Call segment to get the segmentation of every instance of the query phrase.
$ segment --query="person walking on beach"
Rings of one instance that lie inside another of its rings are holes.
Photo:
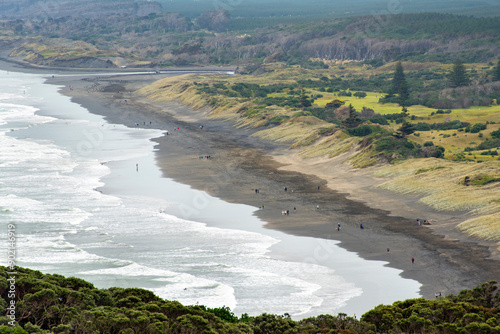
[[[287,187],[284,187],[284,191],[286,192],[287,191]]]
[[[296,213],[296,207],[294,207],[293,211],[294,209],[294,213]]]
[[[412,264],[414,264],[415,260],[412,256],[411,262],[412,260]]]
[[[390,252],[390,248],[387,248],[387,254],[391,253]]]
[[[339,222],[338,225],[338,226],[337,230],[340,231],[341,230],[341,226]]]

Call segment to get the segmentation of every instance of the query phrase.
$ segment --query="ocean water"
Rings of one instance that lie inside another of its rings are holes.
[[[155,162],[155,144],[150,139],[163,136],[163,131],[156,129],[143,129],[108,123],[100,116],[93,115],[58,92],[61,87],[45,84],[43,75],[28,74],[0,71],[0,259],[7,264],[7,224],[15,224],[17,240],[17,264],[44,272],[80,277],[94,283],[96,287],[139,287],[149,289],[161,297],[188,305],[201,304],[211,307],[229,306],[235,314],[288,313],[297,319],[313,315],[345,313],[359,315],[382,303],[389,304],[396,300],[418,297],[420,283],[399,277],[400,271],[388,267],[381,261],[367,261],[337,246],[335,241],[293,236],[262,228],[262,222],[252,214],[257,208],[225,202],[162,176]]]

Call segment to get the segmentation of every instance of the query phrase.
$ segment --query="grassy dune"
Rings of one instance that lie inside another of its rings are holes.
[[[500,128],[500,106],[481,107],[459,110],[453,110],[451,114],[431,114],[437,110],[421,106],[411,106],[408,111],[417,118],[414,122],[436,123],[457,119],[464,122],[475,123],[489,123],[481,138],[476,134],[456,130],[436,131],[422,131],[412,135],[408,138],[420,144],[430,140],[446,149],[445,159],[428,158],[424,159],[412,159],[392,164],[385,164],[372,167],[374,176],[388,179],[379,187],[397,193],[419,195],[421,202],[437,210],[467,213],[470,219],[460,224],[457,228],[467,234],[480,239],[496,242],[500,252],[500,181],[500,162],[496,157],[470,154],[471,161],[453,161],[454,155],[464,151],[465,147],[480,144],[489,133]],[[197,110],[206,107],[208,118],[231,120],[239,127],[260,129],[253,136],[280,143],[287,143],[301,158],[333,157],[346,153],[346,162],[355,168],[372,166],[378,162],[373,148],[363,146],[359,137],[352,137],[336,125],[323,121],[312,116],[306,116],[294,108],[258,105],[251,101],[225,96],[210,97],[199,93],[194,82],[198,85],[215,81],[232,84],[238,82],[269,84],[309,77],[316,74],[297,68],[284,71],[279,70],[259,76],[187,75],[160,80],[138,91],[138,93],[156,101],[179,100]],[[351,103],[358,111],[364,106],[374,109],[379,114],[401,113],[401,107],[391,104],[378,104],[381,92],[368,92],[367,98],[346,97],[346,104]],[[332,93],[321,92],[325,96],[314,103],[323,105],[337,97]],[[280,121],[276,123],[270,122],[278,117]],[[391,123],[390,128],[398,126]]]
[[[455,162],[442,159],[428,158],[426,159],[411,159],[396,165],[387,165],[377,171],[373,176],[390,178],[390,180],[380,185],[381,188],[398,193],[407,194],[411,193],[422,196],[419,201],[437,210],[444,211],[465,211],[478,214],[487,212],[491,209],[491,205],[496,206],[500,196],[498,182],[493,182],[482,185],[471,182],[464,182],[467,176],[470,180],[494,179],[500,177],[500,171],[497,161],[479,164],[471,162]]]
[[[22,57],[26,61],[36,63],[39,59],[48,60],[67,60],[85,57],[115,56],[116,54],[100,50],[91,44],[80,41],[71,41],[60,39],[40,40],[29,43],[23,43],[12,52],[9,56],[16,57]]]

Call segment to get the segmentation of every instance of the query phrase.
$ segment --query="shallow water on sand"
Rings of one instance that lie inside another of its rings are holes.
[[[326,313],[361,314],[379,304],[418,296],[419,284],[415,281],[401,278],[398,270],[386,267],[384,262],[366,261],[336,245],[335,241],[293,236],[262,228],[262,222],[252,214],[258,208],[225,202],[162,176],[155,162],[153,138],[161,137],[164,132],[154,129],[143,129],[108,123],[57,92],[58,87],[44,84],[43,76],[0,71],[0,210],[2,263],[6,263],[7,251],[6,233],[8,223],[16,224],[18,264],[45,272],[76,276],[91,281],[98,287],[140,287],[150,289],[163,298],[179,301],[184,304],[203,304],[211,307],[228,306],[237,314],[288,313],[297,318]]]

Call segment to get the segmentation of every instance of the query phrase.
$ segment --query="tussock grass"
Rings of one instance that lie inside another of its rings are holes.
[[[311,144],[320,138],[322,132],[326,129],[328,130],[334,128],[329,123],[321,121],[315,123],[317,124],[311,124],[308,117],[304,117],[302,121],[296,119],[292,121],[287,121],[278,126],[276,126],[256,132],[253,136],[272,141],[283,143],[290,143],[296,146],[303,146]]]
[[[312,145],[305,147],[298,153],[300,157],[307,159],[308,158],[313,158],[322,157],[326,156],[330,158],[334,157],[351,150],[355,143],[356,139],[349,136],[344,132],[342,131],[336,131],[335,133],[318,141],[318,142]]]
[[[472,179],[483,174],[495,177],[500,177],[500,163],[495,161],[481,164],[461,162],[453,162],[440,159],[430,158],[426,159],[412,159],[396,165],[383,167],[374,174],[379,177],[390,177],[390,180],[380,185],[379,187],[393,192],[404,194],[415,194],[423,196],[419,201],[437,210],[444,211],[469,211],[473,213],[479,213],[500,199],[500,185],[496,183],[490,183],[483,186],[465,186],[463,182],[466,176]]]
[[[355,168],[365,168],[369,167],[374,166],[380,163],[380,161],[376,154],[374,149],[370,149],[368,150],[364,150],[358,153],[348,160],[352,167]]]
[[[497,212],[493,214],[482,216],[476,218],[470,219],[458,225],[457,228],[461,231],[473,237],[484,240],[496,242],[498,247],[497,246],[497,250],[500,251],[500,211],[500,207],[496,207]]]
[[[147,97],[147,98],[157,102],[165,102],[179,100],[195,109],[199,109],[209,104],[203,97],[198,94],[196,90],[191,84],[194,80],[200,77],[192,74],[181,75],[181,76],[166,78],[155,82],[137,91],[136,93]]]

